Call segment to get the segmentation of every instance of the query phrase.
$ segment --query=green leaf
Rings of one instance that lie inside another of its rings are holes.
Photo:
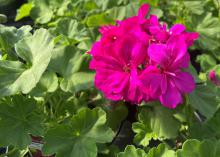
[[[135,2],[133,2],[126,5],[122,6],[116,6],[106,11],[106,12],[112,19],[117,20],[124,20],[122,19],[126,18],[136,15],[137,12],[139,7],[139,3]]]
[[[50,61],[52,51],[54,46],[53,41],[49,33],[44,29],[39,29],[31,36],[19,41],[15,46],[16,52],[26,63],[26,64],[21,63],[16,61],[3,61],[5,60],[0,61],[0,76],[1,74],[0,83],[0,96],[5,96],[14,94],[18,92],[21,92],[26,94],[30,92],[36,85],[39,81],[42,75],[46,69]]]
[[[116,106],[115,106],[111,109],[110,110],[107,115],[107,122],[108,126],[109,126],[114,130],[118,129],[119,125],[121,124],[123,120],[125,120],[128,114],[128,110],[125,105],[118,105]]]
[[[20,96],[14,96],[11,100],[7,101],[4,101],[0,103],[0,131],[1,129],[0,138],[0,144],[1,146],[5,146],[12,145],[18,148],[22,149],[26,147],[31,143],[31,139],[30,134],[37,136],[38,136],[42,135],[43,131],[43,125],[42,127],[43,118],[42,114],[37,110],[36,102],[32,99],[26,97]]]
[[[15,21],[21,20],[22,18],[27,17],[30,15],[31,10],[33,6],[34,5],[30,2],[28,3],[26,3],[21,6],[17,11],[17,15],[16,16]]]
[[[88,54],[84,54],[78,50],[73,46],[62,46],[54,49],[52,56],[51,61],[48,68],[53,71],[58,73],[64,77],[64,78],[69,77],[73,74],[77,72],[82,70],[84,71],[88,69],[89,59],[90,59]]]
[[[189,129],[190,137],[195,139],[199,139],[200,140],[210,138],[208,139],[214,138],[218,138],[220,134],[220,110],[218,110],[214,116],[208,120],[204,122],[195,122],[190,125]]]
[[[147,157],[176,157],[175,152],[176,151],[170,150],[169,150],[165,144],[160,144],[157,148],[153,147],[155,148],[150,149]]]
[[[117,156],[118,157],[147,157],[147,156],[144,150],[138,148],[137,150],[134,146],[130,145],[126,147],[124,152],[119,153]]]
[[[61,34],[65,36],[69,39],[82,40],[87,34],[86,30],[84,29],[86,28],[83,29],[82,25],[77,22],[79,21],[67,18],[64,18],[59,21],[55,30],[59,35]]]
[[[84,40],[80,42],[77,46],[77,47],[85,52],[91,51],[90,50],[91,48],[93,43],[91,39],[92,38],[84,38]]]
[[[4,55],[5,54],[9,54],[9,55],[14,57],[15,58],[14,48],[14,44],[25,37],[29,36],[31,35],[30,31],[33,29],[29,26],[22,26],[21,28],[17,29],[14,27],[9,27],[2,25],[0,25],[0,51],[2,51]]]
[[[51,93],[55,91],[58,87],[58,79],[55,73],[53,72],[48,72],[50,71],[46,72],[42,75],[42,76],[40,80],[36,86],[30,93],[30,95],[39,97],[44,96],[48,93]]]
[[[202,82],[201,81],[201,80],[198,75],[197,71],[194,66],[190,63],[189,68],[184,70],[186,70],[186,71],[190,73],[193,77],[196,83]]]
[[[106,126],[106,115],[104,111],[99,108],[96,108],[92,110],[85,108],[79,111],[76,115],[71,118],[70,124],[61,124],[54,128],[48,131],[45,136],[45,143],[43,147],[43,152],[47,155],[55,153],[57,157],[64,157],[62,156],[69,157],[97,157],[97,148],[96,143],[106,143],[111,141],[113,137],[113,133],[111,129]]]
[[[31,17],[35,20],[35,22],[42,24],[48,23],[52,18],[53,16],[53,9],[50,5],[49,2],[51,1],[43,0],[34,0],[34,5],[30,13]]]
[[[0,23],[6,23],[7,21],[7,16],[3,14],[0,14]]]
[[[192,30],[199,33],[200,35],[200,36],[197,42],[200,48],[207,50],[214,50],[218,48],[219,48],[220,30],[220,22],[218,18],[217,17],[213,17],[211,13],[207,13],[204,17],[204,15],[198,16],[193,16],[192,26]]]
[[[190,11],[190,13],[200,15],[203,13],[204,13],[204,9],[205,1],[197,0],[192,0],[194,1],[190,0],[184,0],[183,2],[186,8],[186,9]]]
[[[218,96],[220,91],[219,90],[217,87],[210,83],[206,83],[208,84],[198,85],[197,85],[195,90],[191,93],[190,92],[189,97],[190,105],[197,110],[203,115],[207,118],[211,118],[218,109],[219,107],[219,98]]]
[[[63,78],[61,81],[61,89],[67,92],[67,91],[72,92],[77,92],[81,90],[89,89],[89,88],[93,87],[93,85],[94,73],[89,71],[88,70],[88,65],[90,58],[91,57],[87,54],[83,54],[74,47],[72,46],[66,46],[62,47],[57,47],[53,53],[52,59],[49,66],[49,69],[60,74]]]
[[[216,63],[216,61],[211,55],[207,54],[201,54],[203,55],[198,55],[196,61],[200,63],[200,65],[201,69],[205,72],[209,71],[215,67]]]
[[[142,4],[146,3],[150,4],[150,5],[155,7],[158,6],[159,2],[159,0],[140,0],[140,4]]]
[[[113,24],[114,22],[115,21],[106,14],[104,13],[100,13],[102,14],[98,14],[89,16],[86,22],[87,26],[90,27],[95,27],[103,25]]]
[[[150,15],[152,14],[158,16],[158,18],[161,18],[163,15],[163,11],[161,9],[153,7],[151,7],[150,10],[151,11],[147,14]]]
[[[70,76],[72,77],[65,78],[65,79],[61,81],[61,89],[65,91],[73,92],[73,93],[83,90],[89,89],[93,87],[94,77],[95,74],[91,72],[77,72]]]
[[[192,139],[193,140],[188,140],[185,142],[184,143],[182,149],[177,151],[177,157],[218,157],[220,153],[220,141],[212,140],[208,140],[200,142],[200,141]]]
[[[132,128],[133,130],[136,134],[134,139],[135,143],[140,144],[138,145],[146,146],[148,145],[150,140],[153,139],[160,139],[158,140],[170,139],[174,138],[178,135],[178,131],[180,128],[180,124],[173,116],[174,112],[175,111],[171,110],[165,108],[160,105],[154,104],[154,106],[155,107],[142,109],[138,116],[138,122],[134,123],[133,122]]]

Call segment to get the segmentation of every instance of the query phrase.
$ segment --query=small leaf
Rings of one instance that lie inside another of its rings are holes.
[[[24,4],[17,10],[17,14],[15,20],[16,21],[18,21],[25,17],[28,17],[30,14],[31,10],[33,6],[34,5],[30,2],[25,4]]]
[[[153,147],[155,148],[150,149],[147,157],[176,157],[175,152],[176,151],[170,150],[169,150],[165,144],[160,144],[157,148]]]
[[[134,146],[130,145],[126,147],[124,152],[119,153],[117,156],[118,157],[147,157],[147,156],[144,150],[138,148],[137,150]]]

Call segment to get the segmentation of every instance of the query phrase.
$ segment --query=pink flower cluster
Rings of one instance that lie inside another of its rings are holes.
[[[195,83],[193,77],[188,73],[183,70],[189,67],[190,57],[187,51],[187,48],[192,45],[194,41],[198,38],[198,33],[185,31],[185,26],[177,23],[168,30],[166,24],[161,24],[158,20],[157,16],[151,15],[147,20],[145,17],[149,10],[149,4],[145,4],[140,7],[137,15],[121,21],[117,21],[117,25],[102,26],[100,29],[102,36],[99,41],[95,42],[90,52],[92,59],[90,63],[90,68],[96,70],[95,85],[98,89],[102,91],[107,98],[113,100],[125,100],[137,104],[146,101],[159,100],[165,107],[174,108],[183,101],[182,95],[191,92],[195,87]]]

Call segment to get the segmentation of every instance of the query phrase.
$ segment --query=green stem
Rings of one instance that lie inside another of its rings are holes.
[[[30,156],[30,157],[34,157],[33,156],[30,149],[28,147],[28,152]]]

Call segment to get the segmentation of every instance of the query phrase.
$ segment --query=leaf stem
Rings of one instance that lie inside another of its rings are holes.
[[[28,147],[28,154],[31,156],[29,157],[33,157],[33,156],[30,149]]]

